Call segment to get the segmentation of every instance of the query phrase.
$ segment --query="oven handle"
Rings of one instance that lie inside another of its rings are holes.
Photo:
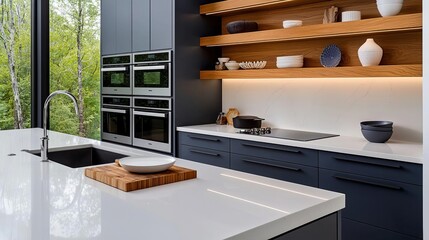
[[[134,115],[145,116],[160,117],[161,117],[165,118],[167,115],[163,113],[146,112],[140,112],[134,111]]]
[[[117,67],[115,68],[103,68],[102,67],[101,72],[110,72],[121,71],[125,71],[128,69],[125,67]]]
[[[137,71],[140,70],[164,70],[165,68],[165,66],[163,65],[159,65],[155,66],[136,66],[133,68],[135,72],[137,69]]]
[[[102,108],[102,112],[106,112],[117,113],[126,114],[126,110],[112,109],[106,108]]]

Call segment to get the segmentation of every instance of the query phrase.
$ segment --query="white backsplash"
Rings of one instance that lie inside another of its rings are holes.
[[[394,122],[394,133],[391,140],[422,142],[422,78],[338,78],[334,79],[229,79],[223,80],[223,109],[226,113],[229,107],[235,107],[240,111],[240,115],[255,115],[266,119],[262,124],[272,127],[332,133],[348,136],[362,137],[359,122],[366,120],[389,120]]]

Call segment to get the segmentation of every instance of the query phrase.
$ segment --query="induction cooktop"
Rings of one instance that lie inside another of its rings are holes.
[[[336,137],[340,135],[323,133],[313,132],[301,131],[295,130],[281,129],[277,129],[273,128],[275,129],[271,129],[271,133],[265,134],[260,136],[267,137],[277,138],[300,141],[310,141],[327,138]]]
[[[310,141],[339,136],[340,135],[323,133],[314,132],[300,131],[296,130],[282,129],[275,129],[277,128],[272,129],[268,127],[266,128],[258,128],[241,130],[237,133],[245,134],[258,135],[264,137],[268,137],[275,138],[292,140],[301,141]]]

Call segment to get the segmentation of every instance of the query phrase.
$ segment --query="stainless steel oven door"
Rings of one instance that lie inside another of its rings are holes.
[[[171,63],[159,63],[155,64],[137,65],[133,67],[133,91],[134,95],[153,96],[171,96]]]
[[[134,109],[133,112],[134,129],[133,132],[133,145],[136,146],[159,151],[171,153],[172,146],[171,143],[172,128],[171,127],[171,112],[155,112],[144,110]]]
[[[132,131],[131,126],[132,128],[132,113],[131,108],[125,108],[107,107],[103,106],[102,110],[102,131],[101,136],[102,140],[106,140],[131,145],[132,143],[132,139],[131,135]]]
[[[102,94],[109,94],[132,95],[132,65],[123,65],[121,66],[106,66],[101,69],[102,87]]]

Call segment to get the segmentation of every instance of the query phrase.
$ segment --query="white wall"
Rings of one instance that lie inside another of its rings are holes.
[[[357,78],[355,79],[234,79],[223,80],[223,111],[227,111],[229,107],[236,107],[242,115],[254,115],[265,118],[264,124],[273,127],[335,133],[342,135],[362,137],[359,123],[364,120],[390,120],[394,122],[394,134],[391,139],[407,141],[422,142],[422,78]]]
[[[424,133],[423,139],[424,149],[424,157],[423,174],[424,178],[423,182],[423,186],[424,194],[423,192],[424,224],[424,239],[429,240],[429,164],[426,163],[426,161],[429,157],[429,70],[428,72],[429,64],[429,49],[426,45],[426,43],[429,43],[429,5],[427,1],[423,1],[423,18],[424,16],[423,25],[423,48],[424,56],[423,63],[424,63],[423,70],[424,68],[423,75],[423,111]]]

